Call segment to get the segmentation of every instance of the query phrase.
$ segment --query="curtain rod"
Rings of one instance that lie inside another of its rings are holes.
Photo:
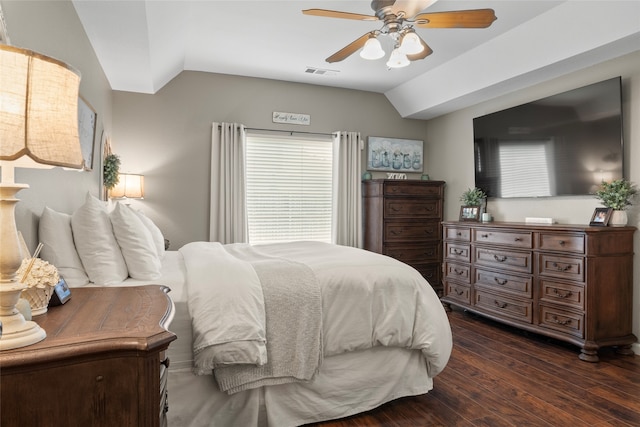
[[[295,133],[300,134],[310,134],[317,135],[330,136],[334,136],[336,132],[330,133],[315,132],[301,131],[293,131],[285,130],[273,129],[257,128],[245,127],[245,130],[250,131],[261,131],[272,132],[287,133],[291,135]]]

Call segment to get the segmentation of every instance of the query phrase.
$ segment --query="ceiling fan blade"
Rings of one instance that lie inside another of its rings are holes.
[[[402,12],[405,19],[410,19],[416,15],[420,12],[427,8],[438,0],[396,0],[390,8],[391,12],[397,15]]]
[[[308,9],[301,12],[306,15],[336,18],[348,19],[355,20],[372,21],[376,21],[379,19],[377,17],[372,15],[368,15],[346,12],[329,10],[321,9]]]
[[[484,28],[488,27],[497,19],[493,9],[478,9],[476,10],[450,11],[446,12],[423,13],[416,16],[414,25],[421,28]]]
[[[372,32],[365,34],[351,43],[346,46],[326,59],[326,62],[332,63],[342,61],[355,52],[359,49],[362,48],[372,33]]]
[[[423,59],[433,53],[433,51],[426,43],[422,38],[418,36],[420,40],[420,41],[424,48],[422,52],[415,54],[408,54],[407,57],[410,61],[414,61]]]

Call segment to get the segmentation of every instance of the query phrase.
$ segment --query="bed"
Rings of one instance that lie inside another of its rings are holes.
[[[447,315],[430,285],[416,270],[392,258],[355,248],[312,242],[299,242],[254,246],[243,244],[222,245],[216,242],[192,242],[174,251],[164,251],[164,239],[155,225],[141,213],[123,205],[109,206],[87,194],[87,202],[70,216],[45,208],[40,220],[39,238],[45,245],[41,256],[55,265],[71,286],[129,286],[154,283],[167,285],[176,310],[170,328],[178,337],[168,350],[170,360],[168,425],[181,426],[294,426],[347,416],[366,411],[396,398],[427,393],[433,386],[433,378],[445,368],[453,345]]]

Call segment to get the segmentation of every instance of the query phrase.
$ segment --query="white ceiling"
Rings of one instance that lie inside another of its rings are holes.
[[[366,61],[356,53],[343,61],[331,64],[324,59],[369,31],[381,28],[381,23],[302,15],[302,9],[319,8],[374,15],[369,1],[316,1],[122,0],[72,0],[75,8],[112,88],[121,91],[155,93],[183,70],[203,71],[356,89],[384,93],[403,117],[427,119],[609,59],[640,49],[640,0],[493,0],[481,1],[440,0],[424,11],[430,12],[486,8],[494,8],[497,19],[488,29],[416,29],[418,33],[433,50],[433,54],[402,69],[386,69],[385,59]],[[323,73],[309,73],[309,68],[327,71]]]

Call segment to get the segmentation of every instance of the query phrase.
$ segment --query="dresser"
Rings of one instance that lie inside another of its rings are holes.
[[[362,185],[363,205],[364,249],[390,256],[414,267],[426,278],[440,296],[442,291],[441,276],[442,251],[441,226],[443,211],[445,181],[399,180],[376,179],[363,181]]]
[[[47,313],[33,318],[47,333],[45,340],[30,346],[0,352],[2,404],[0,412],[0,423],[3,427],[36,426],[111,426],[149,427],[166,425],[168,359],[164,352],[176,336],[166,329],[174,313],[174,306],[167,294],[168,287],[150,285],[135,287],[72,288],[72,298],[62,306],[50,307]]]
[[[598,362],[598,348],[605,346],[618,346],[621,353],[632,354],[630,346],[637,338],[632,334],[633,250],[633,235],[636,227],[594,227],[575,225],[538,225],[514,223],[443,222],[444,296],[440,299],[447,304],[457,306],[507,324],[577,345],[581,348],[580,359],[591,362]]]

